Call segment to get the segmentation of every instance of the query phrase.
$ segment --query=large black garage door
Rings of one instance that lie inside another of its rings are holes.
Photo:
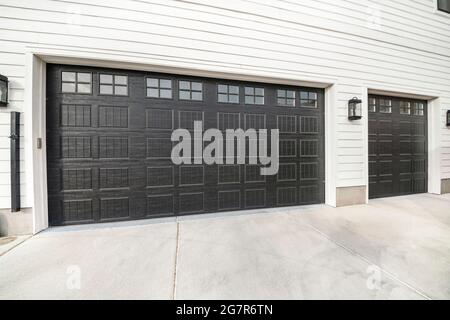
[[[267,84],[110,69],[49,65],[47,69],[47,114],[48,190],[50,225],[100,222],[253,208],[320,203],[324,201],[324,90]],[[280,128],[280,170],[275,176],[260,176],[259,165],[174,165],[170,159],[172,144],[170,138],[173,130],[180,127],[192,130],[194,120],[203,120],[204,128],[233,129]]]
[[[427,192],[427,106],[426,101],[380,96],[369,96],[369,197],[374,198]]]

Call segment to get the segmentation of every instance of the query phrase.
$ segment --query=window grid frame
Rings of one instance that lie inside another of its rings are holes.
[[[425,114],[425,103],[421,102],[414,102],[412,113],[412,115],[417,116],[421,116],[422,118]],[[420,111],[420,113],[416,113],[419,111]],[[421,106],[419,109],[418,106]]]
[[[411,115],[412,113],[412,106],[410,101],[400,101],[399,104],[399,113],[402,115]],[[407,110],[407,112],[403,111],[406,110]],[[407,109],[404,108],[407,107]]]
[[[296,107],[296,92],[295,90],[285,89],[276,89],[276,98],[277,104],[278,106],[291,107]],[[293,97],[288,97],[288,92],[292,92],[293,93]],[[287,104],[288,100],[292,100],[293,104]],[[284,92],[284,96],[279,96],[280,92]],[[280,100],[284,100],[284,103],[280,103]]]
[[[379,99],[379,113],[390,114],[392,114],[392,100],[390,99]],[[384,109],[382,108],[389,108],[388,111],[383,111],[387,109]],[[388,100],[389,102],[389,104],[385,104]]]
[[[368,112],[371,113],[376,113],[377,111],[377,99],[375,98],[369,98],[368,101]],[[372,103],[371,104],[371,99],[374,102]],[[373,109],[370,108],[373,107]]]
[[[261,87],[249,86],[244,86],[244,104],[247,105],[252,105],[261,106],[265,105],[265,88]],[[246,99],[249,97],[253,98],[253,103],[248,103]],[[253,90],[253,94],[247,94],[246,91],[247,89],[251,89]],[[262,103],[256,103],[256,99],[257,97],[260,98],[262,98]],[[258,89],[262,90],[262,95],[258,94],[256,94],[256,89]]]
[[[173,95],[174,87],[173,83],[173,79],[160,77],[156,77],[146,76],[145,79],[146,94],[146,98],[153,99],[158,99],[173,100],[174,96]],[[153,79],[158,80],[158,87],[149,86],[148,83],[148,79]],[[158,90],[158,97],[150,96],[148,94],[148,89],[153,89]],[[170,90],[170,98],[162,97],[161,96],[161,90]],[[170,88],[165,87],[161,87],[161,80],[166,80],[170,81]]]
[[[106,96],[115,96],[128,97],[129,95],[129,76],[127,75],[117,74],[103,73],[99,73],[99,95]],[[120,84],[116,84],[116,76],[122,77],[126,77],[126,85]],[[111,76],[112,78],[112,82],[110,83],[101,82],[101,77],[102,75]],[[112,90],[112,93],[102,93],[101,91],[101,87],[104,86],[111,86]],[[116,91],[116,87],[125,87],[126,89],[126,94],[117,94]]]
[[[192,80],[185,80],[179,79],[178,82],[178,100],[183,101],[203,102],[204,100],[204,96],[203,92],[204,86],[202,81]],[[185,82],[189,83],[189,89],[181,89],[180,82]],[[201,86],[201,90],[193,90],[192,88],[192,84],[195,83],[199,83]],[[192,99],[192,95],[193,91],[195,93],[200,93],[201,95],[201,99]],[[180,94],[182,93],[180,92],[188,92],[189,94],[189,99],[181,98]]]
[[[299,93],[299,106],[303,108],[317,109],[318,107],[318,95],[316,91],[310,90],[300,90]],[[304,105],[305,100],[308,104],[309,101],[309,103],[313,101],[314,102],[314,106],[312,106]],[[307,99],[303,99],[302,97],[302,93],[307,93],[308,97]],[[311,94],[314,94],[315,98],[311,98]]]
[[[231,104],[235,105],[240,104],[240,86],[238,85],[230,84],[218,83],[216,87],[217,91],[217,103]],[[227,97],[227,101],[219,101],[219,97],[220,95],[224,95]],[[219,86],[226,86],[226,92],[220,92],[219,90]],[[230,93],[230,87],[236,87],[237,89],[237,93]],[[230,96],[234,96],[237,97],[237,102],[231,102],[230,100]]]
[[[84,72],[67,70],[62,70],[61,73],[61,79],[60,92],[63,93],[71,94],[92,95],[93,93],[93,73],[88,71]],[[78,85],[81,84],[89,84],[90,86],[90,92],[79,92],[78,89]],[[65,73],[71,73],[75,74],[75,76],[74,81],[64,81],[63,78],[63,74]],[[89,74],[90,76],[90,82],[80,81],[78,81],[78,74]],[[74,84],[75,90],[76,91],[64,91],[63,88],[63,83]]]

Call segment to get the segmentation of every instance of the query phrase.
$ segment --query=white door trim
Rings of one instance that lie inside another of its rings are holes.
[[[116,68],[154,72],[160,72],[229,79],[244,81],[250,81],[322,88],[326,88],[325,97],[325,109],[326,125],[325,130],[326,152],[325,156],[326,176],[325,182],[326,204],[336,206],[336,171],[335,142],[336,136],[334,132],[336,111],[334,110],[336,94],[334,85],[338,79],[306,75],[303,77],[283,75],[278,76],[268,72],[252,72],[232,68],[214,67],[208,70],[186,67],[182,65],[165,65],[149,59],[137,58],[133,60],[122,58],[112,58],[105,54],[86,52],[75,52],[52,48],[38,48],[28,47],[26,67],[27,71],[26,76],[25,119],[24,123],[25,131],[25,159],[28,185],[27,190],[32,205],[33,225],[33,232],[35,233],[48,228],[48,211],[46,145],[46,116],[45,112],[46,90],[46,63],[77,65],[84,65],[96,67]],[[37,149],[37,138],[42,139],[42,149]]]
[[[410,88],[385,86],[377,84],[366,84],[364,89],[367,94],[365,95],[366,103],[369,94],[373,94],[398,97],[427,100],[428,104],[427,122],[428,146],[427,150],[428,154],[428,193],[441,194],[441,165],[440,161],[441,143],[441,99],[442,93],[435,91],[414,90]],[[364,123],[365,129],[366,149],[365,153],[366,157],[366,166],[365,171],[367,187],[367,195],[369,191],[369,184],[368,179],[369,175],[368,156],[368,112]],[[364,105],[366,111],[368,111],[368,104]]]

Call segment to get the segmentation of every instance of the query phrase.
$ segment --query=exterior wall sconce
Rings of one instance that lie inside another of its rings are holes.
[[[446,116],[446,126],[450,127],[450,110],[448,110]]]
[[[2,75],[0,75],[0,106],[7,106],[8,100],[8,78]]]
[[[358,97],[355,97],[348,101],[348,119],[351,120],[358,120],[362,118],[362,100],[357,98]]]

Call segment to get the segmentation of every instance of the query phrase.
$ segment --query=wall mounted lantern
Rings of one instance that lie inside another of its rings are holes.
[[[8,100],[8,78],[2,75],[0,75],[0,106],[7,106]]]
[[[358,120],[362,118],[362,100],[361,100],[356,97],[355,97],[348,101],[348,119],[351,120]]]
[[[446,124],[448,126],[450,126],[450,110],[447,111]]]

